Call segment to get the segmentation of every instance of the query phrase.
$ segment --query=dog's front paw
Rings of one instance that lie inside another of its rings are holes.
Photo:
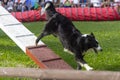
[[[89,71],[93,71],[93,69],[94,68],[90,67],[86,70]]]
[[[84,68],[85,67],[87,71],[92,71],[94,69],[87,64],[84,64]]]

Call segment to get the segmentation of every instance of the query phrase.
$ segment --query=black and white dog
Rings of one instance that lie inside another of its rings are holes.
[[[47,22],[42,33],[37,37],[36,42],[36,46],[39,41],[39,40],[45,36],[52,34],[57,37],[58,37],[62,44],[64,48],[64,51],[68,52],[75,55],[75,58],[78,64],[78,69],[82,69],[80,68],[85,67],[87,71],[88,70],[92,70],[93,68],[88,65],[84,59],[83,60],[84,55],[83,53],[87,51],[87,50],[92,48],[97,54],[97,51],[101,51],[102,49],[99,45],[98,41],[96,40],[94,35],[93,33],[89,34],[83,34],[77,29],[75,27],[72,22],[73,21],[71,21],[66,17],[56,11],[54,6],[52,2],[48,1],[47,3],[46,1],[44,8],[45,6],[44,10],[45,9],[48,21]]]

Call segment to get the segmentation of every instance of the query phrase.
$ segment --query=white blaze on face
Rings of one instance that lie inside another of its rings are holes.
[[[82,37],[87,37],[88,34],[83,34]]]

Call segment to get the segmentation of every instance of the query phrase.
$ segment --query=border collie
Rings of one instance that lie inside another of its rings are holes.
[[[66,52],[70,52],[68,53],[74,54],[76,60],[78,64],[77,70],[78,69],[82,69],[80,68],[85,67],[88,71],[93,69],[93,68],[89,66],[85,60],[83,59],[84,57],[84,52],[85,52],[90,49],[93,49],[97,54],[97,51],[102,51],[102,49],[99,45],[98,41],[96,40],[94,35],[93,33],[89,34],[83,34],[77,29],[75,27],[72,22],[73,21],[71,21],[66,17],[56,11],[54,6],[52,2],[49,1],[45,3],[44,8],[46,12],[47,18],[48,19],[46,24],[45,25],[43,32],[37,37],[35,44],[37,45],[40,39],[43,38],[43,37],[51,34],[57,37],[58,37],[64,48],[65,53]]]

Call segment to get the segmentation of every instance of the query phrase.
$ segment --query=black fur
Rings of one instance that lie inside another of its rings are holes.
[[[67,49],[73,53],[74,53],[75,57],[75,58],[77,61],[78,62],[83,63],[81,64],[86,64],[86,61],[83,59],[84,55],[83,53],[87,51],[88,49],[92,48],[96,50],[97,51],[95,48],[96,47],[98,47],[98,42],[96,41],[94,36],[92,32],[89,36],[88,34],[85,38],[83,35],[78,29],[76,29],[73,23],[68,18],[57,12],[56,11],[51,1],[50,3],[49,1],[44,4],[46,5],[48,3],[52,4],[50,5],[51,6],[47,8],[46,11],[47,16],[48,20],[46,24],[45,25],[43,32],[38,36],[36,40],[36,45],[39,41],[39,40],[45,36],[52,34],[55,36],[57,36],[61,42],[64,48]],[[78,66],[79,69],[81,69],[80,63]]]

